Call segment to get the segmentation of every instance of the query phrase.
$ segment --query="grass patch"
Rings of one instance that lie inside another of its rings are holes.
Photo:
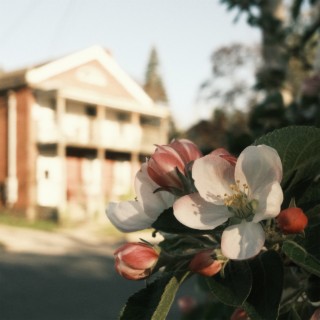
[[[21,217],[6,213],[0,213],[0,224],[5,225],[14,226],[12,227],[28,228],[37,230],[48,231],[53,231],[57,229],[59,225],[55,222],[47,220],[37,220],[31,221],[23,217]]]
[[[123,238],[124,238],[124,233],[123,233],[117,229],[110,223],[106,223],[106,225],[100,228],[99,232],[98,230],[100,236],[108,236],[120,239]]]

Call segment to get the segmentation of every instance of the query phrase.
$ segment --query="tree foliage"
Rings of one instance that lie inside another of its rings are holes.
[[[211,76],[201,84],[199,92],[199,101],[210,108],[222,108],[226,111],[231,111],[235,109],[244,109],[247,104],[256,99],[257,93],[254,89],[254,81],[255,73],[261,63],[260,52],[260,47],[257,45],[247,45],[236,43],[228,46],[224,46],[214,51],[211,56]]]
[[[146,72],[145,80],[144,89],[146,92],[155,102],[166,103],[168,102],[168,100],[166,92],[159,70],[159,63],[158,54],[155,47],[154,46],[151,50],[149,59]]]
[[[226,115],[228,125],[217,131],[215,111],[212,118],[205,121],[207,134],[214,137],[214,142],[208,145],[208,148],[221,144],[237,154],[244,147],[263,134],[288,125],[307,125],[320,126],[320,46],[319,41],[320,11],[320,1],[292,0],[292,1],[274,0],[267,1],[249,0],[243,1],[231,0],[220,1],[230,10],[237,13],[235,20],[245,16],[249,25],[260,29],[262,41],[260,45],[250,46],[242,44],[233,44],[219,48],[213,52],[211,59],[211,77],[203,82],[200,87],[199,94],[200,105],[210,110],[218,109]],[[202,141],[210,140],[204,136],[201,124],[196,124],[185,134],[191,139],[198,134],[202,137]],[[232,118],[239,118],[239,109],[244,117],[243,124],[240,129],[232,123]]]
[[[232,0],[221,0],[229,9],[238,10],[238,15],[245,14],[249,24],[260,29],[262,35],[261,54],[263,62],[261,68],[257,69],[256,88],[264,93],[264,99],[257,104],[252,110],[249,123],[253,133],[256,136],[290,124],[320,125],[319,118],[320,111],[319,94],[313,87],[318,86],[319,62],[315,52],[319,49],[319,36],[317,32],[320,26],[320,2],[299,0],[286,1],[280,0],[261,1],[253,0],[242,1]]]

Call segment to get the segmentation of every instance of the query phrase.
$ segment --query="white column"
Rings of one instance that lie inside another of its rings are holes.
[[[67,200],[66,196],[67,188],[67,178],[66,165],[67,167],[66,158],[66,147],[63,134],[63,118],[65,115],[66,102],[65,98],[60,96],[59,92],[57,92],[56,99],[56,114],[58,133],[57,155],[60,160],[62,173],[61,174],[62,179],[61,184],[61,194],[60,192],[61,200],[58,209],[60,217],[66,213],[67,207]]]
[[[159,130],[160,130],[159,144],[166,144],[170,141],[168,141],[169,129],[169,117],[165,117],[160,119],[160,126]]]
[[[105,179],[105,151],[104,147],[103,147],[105,143],[102,139],[103,122],[105,118],[105,106],[101,105],[97,105],[97,115],[96,120],[98,127],[97,135],[96,138],[96,142],[98,145],[97,154],[97,158],[99,161],[101,170],[100,191],[98,202],[99,202],[98,207],[99,214],[98,219],[104,221],[105,219],[105,210],[107,205],[105,202],[104,177]]]

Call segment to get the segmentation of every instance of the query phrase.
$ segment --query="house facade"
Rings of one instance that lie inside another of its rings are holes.
[[[103,214],[108,200],[120,200],[132,194],[132,185],[133,179],[142,162],[154,151],[154,144],[167,144],[168,134],[169,113],[167,108],[156,105],[137,83],[124,72],[109,53],[101,47],[96,46],[35,67],[1,75],[0,80],[0,206],[23,214],[30,218],[49,217],[84,219]]]

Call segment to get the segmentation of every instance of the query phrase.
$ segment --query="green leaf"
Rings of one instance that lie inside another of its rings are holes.
[[[314,207],[306,212],[305,212],[308,218],[308,227],[312,226],[316,226],[320,225],[320,201],[319,204]],[[320,189],[320,186],[319,187]]]
[[[304,208],[304,210],[308,210],[319,204],[320,204],[320,179],[317,180],[319,181],[314,181],[308,184],[307,188],[301,188],[301,191],[296,193],[296,202],[298,207]]]
[[[282,261],[278,253],[274,251],[268,251],[261,254],[248,262],[251,269],[252,279],[252,289],[248,298],[242,306],[250,317],[255,320],[277,319],[278,315],[282,291],[283,285],[283,270]]]
[[[291,310],[284,314],[279,317],[279,320],[302,320],[298,313],[297,312],[293,307]]]
[[[306,287],[306,278],[304,273],[297,273],[296,268],[292,268],[292,265],[284,265],[284,281],[283,290],[281,298],[280,315],[284,315],[290,313],[293,307],[301,296],[304,291]],[[283,318],[280,316],[279,319]]]
[[[157,219],[152,225],[153,228],[159,231],[175,234],[208,234],[213,232],[210,230],[200,230],[194,229],[187,227],[179,222],[174,216],[172,207],[163,211]]]
[[[168,274],[156,280],[143,289],[133,295],[129,299],[120,316],[120,320],[160,320],[165,319],[169,311],[177,291],[182,283],[188,276],[189,272],[174,274]]]
[[[190,253],[190,247],[192,250],[213,248],[219,244],[211,238],[204,235],[191,236],[189,235],[179,235],[171,235],[163,240],[158,244],[162,250],[168,252],[172,255],[179,255],[184,254],[189,251]]]
[[[319,128],[304,126],[291,126],[274,131],[258,139],[254,143],[254,145],[265,144],[270,146],[276,149],[282,161],[283,169],[283,178],[282,185],[289,189],[300,182],[309,179],[313,179],[320,171],[320,130]]]
[[[307,271],[319,277],[320,277],[320,261],[310,254],[302,247],[296,243],[292,241],[285,241],[282,247],[282,251],[295,263]]]
[[[252,281],[250,269],[246,261],[229,261],[225,268],[223,277],[220,274],[210,278],[206,278],[207,283],[212,292],[213,295],[222,302],[227,305],[234,306],[236,307],[242,305],[249,295],[251,289],[251,285]]]
[[[306,251],[320,261],[320,243],[319,239],[320,229],[320,205],[319,205],[310,210],[307,213],[308,219],[308,223],[307,227],[304,231],[304,237],[305,235],[304,244],[303,248],[304,247]]]

